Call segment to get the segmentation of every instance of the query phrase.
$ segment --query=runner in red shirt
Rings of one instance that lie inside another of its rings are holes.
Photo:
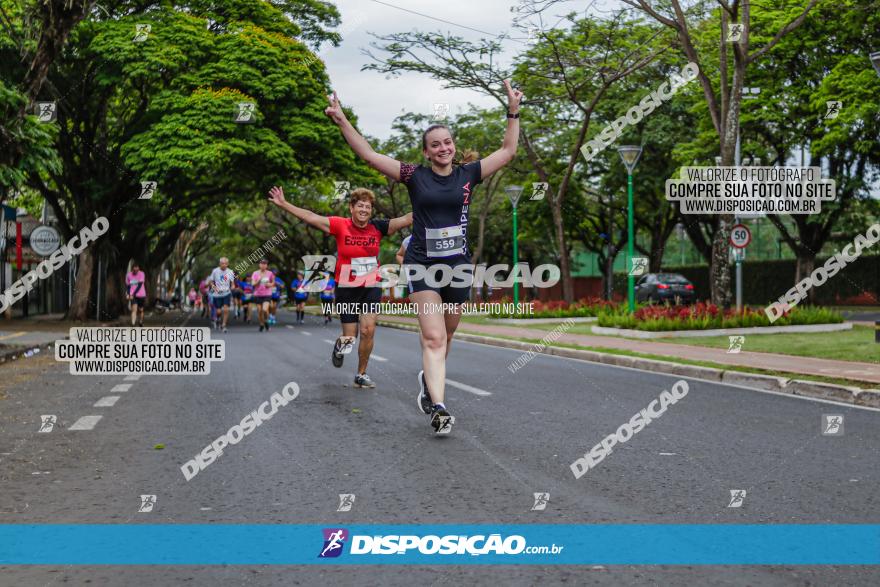
[[[286,201],[281,187],[273,187],[269,193],[271,202],[310,225],[336,237],[337,249],[337,259],[335,272],[336,288],[336,303],[348,306],[340,315],[342,326],[342,336],[337,340],[332,353],[332,361],[335,367],[342,367],[344,355],[350,352],[356,335],[361,335],[358,347],[358,370],[354,382],[355,386],[371,388],[376,386],[365,372],[373,348],[377,306],[381,298],[378,257],[382,237],[394,234],[399,230],[412,224],[412,213],[393,219],[371,220],[376,196],[369,189],[359,188],[352,191],[349,198],[350,218],[335,216],[326,217],[296,206]]]

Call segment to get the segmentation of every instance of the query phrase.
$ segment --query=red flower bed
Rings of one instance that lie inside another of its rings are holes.
[[[400,298],[395,298],[387,295],[383,295],[380,299],[380,303],[393,303],[408,304],[410,301],[408,297]]]
[[[534,300],[530,302],[535,313],[545,311],[572,310],[584,307],[597,307],[602,308],[616,305],[614,303],[598,298],[582,298],[577,301],[570,304],[562,300],[555,300],[547,302],[543,302],[539,300]]]
[[[645,320],[666,318],[676,320],[707,318],[715,318],[721,315],[725,318],[733,318],[739,316],[761,315],[760,312],[745,307],[740,315],[732,308],[723,311],[712,303],[698,302],[690,306],[648,305],[639,308],[633,316],[638,320]]]

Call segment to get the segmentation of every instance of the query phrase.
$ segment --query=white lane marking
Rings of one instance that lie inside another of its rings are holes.
[[[305,331],[301,331],[301,335],[302,334],[306,336],[311,336],[312,334],[312,333]]]
[[[141,375],[127,375],[124,379],[124,381],[138,381],[141,377]]]
[[[333,345],[335,345],[335,341],[334,341],[327,339],[323,339],[324,342]]]
[[[103,416],[99,415],[90,415],[88,416],[84,416],[77,420],[68,430],[92,430],[98,422]]]
[[[288,324],[289,325],[284,325],[287,327],[285,328],[292,329],[293,329],[293,326]]]
[[[98,400],[94,405],[94,407],[112,407],[118,400],[121,396],[105,396]]]
[[[132,386],[131,382],[127,384],[123,383],[125,384],[118,384],[109,391],[114,392],[125,392],[129,390]]]
[[[664,452],[660,452],[659,455],[660,456],[677,456],[677,453]]]
[[[389,360],[388,359],[381,356],[375,354],[371,354],[371,358],[381,362],[386,362]]]
[[[448,379],[446,379],[446,384],[452,387],[458,388],[458,389],[472,393],[479,396],[488,396],[492,394],[487,391],[477,388],[471,386],[463,383]]]

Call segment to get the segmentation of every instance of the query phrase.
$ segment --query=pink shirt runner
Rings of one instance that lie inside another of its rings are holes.
[[[137,273],[129,272],[126,277],[126,284],[128,287],[129,295],[138,298],[145,298],[146,296],[145,276],[144,272],[139,270]]]
[[[255,283],[253,295],[261,297],[264,296],[271,296],[273,288],[275,284],[275,277],[274,273],[270,271],[266,271],[261,277],[261,271],[255,271],[251,277],[251,283]]]

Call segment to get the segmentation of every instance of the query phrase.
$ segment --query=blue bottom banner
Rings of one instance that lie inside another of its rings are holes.
[[[360,565],[391,564],[425,565],[498,564],[625,565],[880,565],[880,525],[677,525],[673,524],[569,525],[320,525],[140,524],[40,525],[0,524],[0,565]]]

